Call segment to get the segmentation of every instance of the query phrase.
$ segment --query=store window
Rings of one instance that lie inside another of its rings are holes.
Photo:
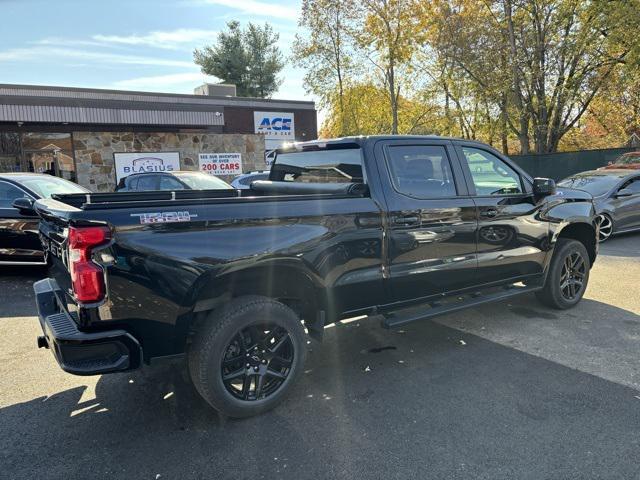
[[[0,173],[21,171],[21,159],[20,134],[12,132],[0,132]]]
[[[71,133],[52,133],[30,132],[21,133],[13,132],[0,132],[0,172],[26,172],[45,173],[76,182],[76,176],[73,152],[73,143]]]

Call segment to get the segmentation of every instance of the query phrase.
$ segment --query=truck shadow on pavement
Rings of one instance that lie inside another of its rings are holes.
[[[280,407],[259,417],[238,421],[221,418],[200,398],[186,378],[182,365],[163,365],[126,374],[102,376],[97,383],[94,395],[83,386],[0,409],[0,478],[235,478],[314,478],[564,478],[637,478],[640,468],[635,460],[640,454],[640,391],[426,320],[394,332],[381,330],[375,318],[336,325],[327,329],[324,344],[310,343],[307,370],[290,396]],[[636,321],[639,315],[602,304],[610,314]]]

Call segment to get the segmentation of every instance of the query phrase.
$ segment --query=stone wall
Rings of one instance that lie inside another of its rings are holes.
[[[95,192],[110,192],[115,188],[116,182],[114,153],[127,152],[180,152],[181,170],[198,170],[198,153],[241,153],[242,159],[243,171],[262,170],[266,168],[264,158],[265,146],[263,136],[250,134],[151,133],[114,132],[73,132],[77,182]],[[221,176],[225,180],[230,181],[231,177]]]

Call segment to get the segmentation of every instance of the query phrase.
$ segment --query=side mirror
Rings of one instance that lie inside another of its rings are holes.
[[[12,205],[15,208],[23,215],[36,215],[34,207],[34,201],[29,198],[23,197],[15,200]]]
[[[533,183],[533,192],[536,197],[543,197],[556,194],[556,184],[554,180],[549,178],[534,178]]]
[[[631,189],[626,188],[619,190],[615,195],[614,194],[615,198],[628,197],[633,195],[634,193]]]

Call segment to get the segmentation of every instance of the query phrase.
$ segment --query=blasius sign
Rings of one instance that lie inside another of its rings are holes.
[[[295,140],[295,132],[294,117],[293,113],[279,112],[264,112],[254,111],[254,121],[255,133],[263,135],[267,139],[289,140],[291,141]]]
[[[118,182],[123,178],[135,173],[158,172],[165,172],[176,171],[180,169],[180,160],[178,152],[146,152],[142,153],[115,153],[114,157],[116,169],[116,177]]]

